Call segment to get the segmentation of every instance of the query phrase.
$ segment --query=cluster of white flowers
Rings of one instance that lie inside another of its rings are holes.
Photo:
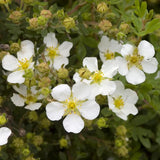
[[[78,69],[72,78],[75,82],[72,87],[67,84],[60,84],[54,87],[51,91],[52,100],[46,105],[46,114],[49,119],[53,121],[58,121],[64,116],[66,116],[63,121],[63,126],[67,132],[79,133],[84,127],[84,123],[83,118],[90,120],[95,119],[99,114],[100,110],[100,106],[95,100],[96,96],[101,94],[108,97],[108,106],[117,116],[126,121],[129,114],[137,115],[138,111],[135,105],[138,99],[136,92],[130,89],[125,89],[123,83],[119,81],[114,81],[113,78],[117,73],[126,77],[127,82],[136,85],[145,81],[145,76],[144,72],[148,73],[152,73],[156,72],[158,64],[157,60],[153,57],[155,53],[153,45],[144,40],[139,43],[138,48],[130,44],[123,44],[115,40],[110,40],[107,36],[103,36],[98,46],[99,50],[99,54],[103,64],[102,63],[101,69],[98,69],[98,62],[96,57],[84,57],[82,68]],[[17,93],[13,93],[11,100],[17,106],[24,106],[26,102],[25,108],[31,110],[37,110],[42,106],[41,100],[45,98],[38,92],[36,86],[32,86],[28,92],[27,86],[24,85],[25,79],[24,75],[27,69],[32,69],[36,68],[34,62],[32,62],[34,54],[34,44],[30,41],[26,40],[21,42],[21,49],[17,54],[17,58],[9,54],[4,57],[2,61],[2,65],[5,70],[12,72],[8,74],[7,81],[10,83],[18,83],[18,86],[14,85],[13,87]],[[46,46],[44,53],[45,59],[51,69],[58,70],[62,67],[65,67],[69,62],[70,51],[73,46],[71,42],[66,41],[59,45],[54,33],[48,33],[46,37],[44,37],[44,43]]]

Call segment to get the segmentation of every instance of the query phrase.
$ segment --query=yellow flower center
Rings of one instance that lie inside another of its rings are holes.
[[[59,52],[58,48],[48,47],[48,49],[47,47],[48,55],[53,61],[55,58],[59,53]]]
[[[104,55],[106,60],[109,60],[114,59],[114,53],[111,52],[110,54],[107,50],[107,54],[106,52],[105,55]]]
[[[37,101],[37,97],[32,95],[28,95],[26,98],[26,104],[35,103]]]
[[[142,70],[142,66],[141,63],[144,57],[139,55],[138,53],[138,49],[136,48],[135,47],[133,54],[131,55],[126,56],[126,60],[128,61],[128,69],[129,69],[133,66],[135,66],[140,69]]]
[[[31,65],[30,64],[31,61],[26,58],[24,60],[23,58],[20,62],[20,60],[18,61],[19,63],[18,68],[19,66],[19,70],[22,70],[20,69],[24,70],[29,69],[27,68]]]
[[[72,100],[68,102],[67,107],[68,109],[72,109],[72,110],[76,108],[76,103]]]
[[[117,97],[119,98],[114,99],[114,103],[115,107],[119,109],[124,106],[124,102],[121,96]]]
[[[103,72],[99,71],[96,72],[91,76],[92,80],[91,84],[92,83],[96,83],[100,84],[103,79],[104,81],[104,77],[102,76],[104,76]]]

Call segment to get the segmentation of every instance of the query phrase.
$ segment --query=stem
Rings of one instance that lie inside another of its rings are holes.
[[[8,3],[6,4],[4,4],[8,12],[10,13],[10,9]]]

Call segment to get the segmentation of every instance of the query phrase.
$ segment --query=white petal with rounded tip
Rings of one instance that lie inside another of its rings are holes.
[[[81,82],[77,82],[79,83],[74,84],[72,88],[73,97],[74,97],[79,100],[84,100],[88,99],[88,98],[90,94],[90,89],[89,85],[85,84],[87,83]]]
[[[130,83],[134,85],[136,85],[144,82],[145,80],[145,76],[144,72],[139,69],[135,67],[132,67],[129,71],[127,75],[126,76],[126,80]]]
[[[65,110],[65,108],[62,103],[56,102],[52,102],[48,104],[47,103],[46,109],[46,113],[48,118],[53,121],[57,121],[61,119],[64,114]]]
[[[22,107],[20,106],[24,106],[25,102],[25,99],[23,98],[18,94],[13,93],[13,97],[12,95],[11,100],[16,106]]]
[[[24,71],[17,71],[10,73],[7,78],[7,81],[10,83],[17,83],[21,84],[24,83],[25,79],[23,76],[24,75]]]
[[[20,84],[18,88],[15,84],[13,87],[15,91],[16,91],[25,97],[26,95],[27,97],[27,87],[25,85],[21,84],[21,86]]]
[[[30,50],[26,51],[21,51],[17,52],[17,56],[18,60],[22,61],[26,59],[29,60],[30,60],[30,59],[34,54],[34,52]]]
[[[123,57],[124,55],[124,57],[128,55],[132,55],[132,54],[134,50],[134,46],[133,46],[130,44],[124,44],[126,45],[122,45],[122,47],[121,52],[120,52]]]
[[[21,42],[21,50],[25,51],[29,50],[34,51],[34,45],[32,41],[28,40],[25,40]]]
[[[115,108],[114,101],[112,96],[107,96],[108,98],[108,105],[111,110]]]
[[[65,56],[63,57],[68,57],[70,55],[70,51],[73,46],[73,43],[66,41],[65,41],[59,46],[58,50],[59,48],[60,55]]]
[[[128,119],[127,114],[126,116],[123,112],[119,111],[121,112],[117,112],[116,115],[120,118],[124,120],[127,120]]]
[[[125,92],[126,97],[125,100],[126,103],[130,103],[134,104],[137,103],[138,99],[138,97],[136,92],[130,89],[126,89]]]
[[[117,66],[116,61],[112,60],[109,60],[103,63],[101,71],[103,72],[104,76],[104,77],[111,78],[117,73],[118,65]]]
[[[115,85],[114,81],[110,81],[106,79],[107,80],[103,80],[101,83],[101,94],[104,95],[108,95],[113,93],[116,89],[116,83]]]
[[[0,130],[0,146],[4,145],[8,143],[8,139],[11,134],[11,130],[9,128],[5,127],[1,127]]]
[[[116,52],[120,53],[121,49],[122,49],[122,45],[117,41],[113,39],[110,41],[109,51],[115,53]]]
[[[144,40],[140,42],[138,46],[138,52],[142,57],[143,55],[144,59],[148,59],[152,58],[155,54],[155,52],[154,48],[152,44],[145,40]]]
[[[122,111],[126,116],[130,114],[136,115],[138,112],[138,111],[134,104],[126,103],[122,109]]]
[[[118,70],[119,74],[124,76],[125,75],[129,72],[128,71],[127,61],[123,58],[119,56],[117,57],[116,58],[116,62],[118,66]]]
[[[52,47],[56,48],[58,46],[58,42],[55,36],[55,33],[48,33],[47,36],[45,36],[43,41],[46,45],[48,47]]]
[[[82,104],[83,105],[79,107],[79,110],[81,114],[85,119],[92,120],[96,118],[99,114],[100,110],[100,108],[99,104],[98,104],[93,100],[89,100],[91,101],[87,101]]]
[[[83,66],[85,67],[86,66],[91,72],[99,70],[98,69],[98,65],[97,58],[95,57],[87,57],[83,59]]]
[[[158,62],[156,58],[152,58],[148,60],[144,60],[140,63],[142,64],[143,71],[150,74],[151,73],[157,72],[156,71],[158,67]]]
[[[57,70],[59,70],[63,64],[64,67],[65,66],[69,63],[69,62],[68,58],[61,56],[57,56],[57,58],[56,56],[54,60],[53,67]]]
[[[99,54],[100,58],[103,63],[106,61],[107,61],[105,57],[105,54],[103,52],[99,52]]]
[[[7,55],[3,57],[5,58],[2,59],[2,67],[5,69],[9,71],[13,71],[17,69],[18,67],[18,62],[17,58],[11,55]]]
[[[78,73],[76,73],[73,75],[73,79],[76,83],[81,81],[81,78]]]
[[[32,104],[27,105],[26,104],[25,109],[31,110],[32,111],[37,110],[41,107],[42,103],[34,103]]]
[[[110,45],[110,41],[108,37],[106,36],[102,36],[100,43],[98,45],[99,50],[102,52],[106,52],[108,50]]]
[[[91,92],[88,98],[89,99],[94,100],[97,95],[101,94],[101,88],[99,84],[95,83],[90,85],[90,90]]]
[[[80,116],[76,114],[73,113],[68,115],[67,116],[63,121],[63,124],[64,128],[67,132],[78,133],[84,128],[84,122]]]
[[[53,98],[59,101],[64,101],[69,98],[71,94],[71,90],[69,86],[66,84],[61,84],[53,88],[51,94]]]

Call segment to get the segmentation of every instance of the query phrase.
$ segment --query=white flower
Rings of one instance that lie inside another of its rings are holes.
[[[21,107],[25,105],[26,102],[28,104],[25,107],[25,108],[33,111],[39,109],[41,107],[42,103],[34,103],[38,100],[42,99],[43,97],[41,95],[39,96],[36,95],[37,91],[35,86],[31,87],[31,93],[27,93],[27,87],[24,85],[20,85],[19,87],[15,86],[12,87],[20,94],[14,93],[13,92],[13,96],[11,98],[12,102],[17,106]]]
[[[62,65],[66,66],[69,62],[67,57],[69,57],[71,48],[72,48],[73,44],[71,42],[65,41],[60,45],[59,45],[57,40],[55,36],[55,33],[48,33],[46,37],[44,37],[44,43],[45,43],[47,48],[46,48],[45,52],[46,60],[50,62],[50,66],[53,66],[56,70],[60,69]]]
[[[52,91],[52,97],[56,100],[58,101],[54,101],[46,105],[46,113],[48,118],[53,121],[57,121],[61,119],[63,117],[61,116],[66,116],[64,120],[63,121],[63,125],[66,131],[68,132],[79,133],[84,127],[84,122],[81,117],[81,115],[85,118],[89,120],[92,120],[96,118],[99,114],[100,110],[100,106],[93,100],[88,100],[88,97],[90,93],[90,91],[87,84],[83,83],[84,82],[80,82],[73,85],[72,89],[66,84],[62,84],[55,87]]]
[[[18,53],[17,51],[17,58],[14,56],[9,54],[5,56],[4,57],[2,60],[2,67],[6,70],[11,71],[13,72],[9,74],[7,78],[7,81],[11,83],[17,83],[21,84],[24,83],[25,79],[23,76],[25,74],[25,70],[32,68],[33,68],[34,62],[32,62],[32,57],[34,53],[34,46],[32,42],[28,40],[26,40],[21,42],[21,49]]]
[[[119,70],[118,70],[121,75],[125,75],[128,82],[135,85],[138,84],[143,83],[145,80],[145,76],[144,72],[149,73],[149,74],[152,73],[156,72],[158,66],[158,62],[155,57],[154,59],[153,56],[155,55],[155,51],[153,45],[148,42],[144,40],[139,43],[138,48],[135,47],[129,44],[124,44],[121,50],[121,54],[124,58],[121,57],[117,57],[117,62],[119,65]]]
[[[98,46],[100,52],[99,53],[100,57],[103,63],[104,62],[108,60],[113,60],[114,62],[115,58],[115,53],[118,52],[118,54],[121,50],[122,46],[118,41],[112,39],[111,41],[107,36],[102,36],[101,40]]]
[[[0,146],[4,145],[8,143],[8,139],[11,134],[11,130],[9,128],[5,127],[1,127],[0,130]]]
[[[137,107],[136,109],[135,105],[138,99],[138,97],[135,91],[134,91],[130,89],[125,89],[123,83],[120,81],[115,81],[116,85],[116,89],[114,93],[108,96],[108,100],[109,108],[119,117],[124,120],[127,120],[127,116],[130,114],[136,115],[138,112]]]
[[[83,61],[83,67],[86,67],[91,73],[90,77],[87,79],[82,78],[80,74],[79,73],[75,73],[73,77],[74,81],[77,82],[83,81],[84,82],[90,85],[91,91],[90,97],[88,98],[92,99],[96,97],[94,96],[100,95],[98,94],[106,95],[110,94],[114,92],[116,88],[116,86],[114,82],[110,80],[117,72],[118,66],[114,63],[111,62],[113,61],[109,61],[109,60],[102,64],[101,70],[98,70],[98,65],[97,58],[95,57],[85,57]]]

